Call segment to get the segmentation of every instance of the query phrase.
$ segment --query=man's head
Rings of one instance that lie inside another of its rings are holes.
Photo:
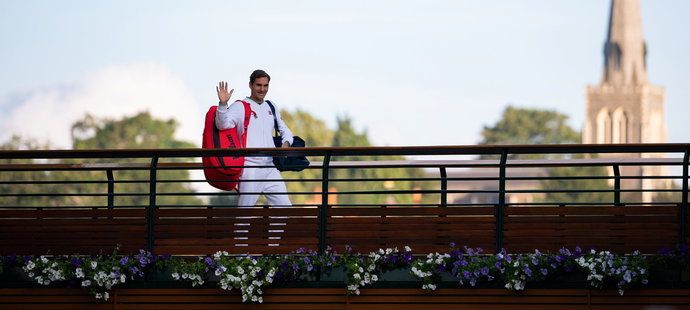
[[[265,71],[261,70],[255,70],[250,76],[250,80],[249,85],[251,92],[250,98],[259,103],[262,103],[268,91],[270,79],[270,77]]]

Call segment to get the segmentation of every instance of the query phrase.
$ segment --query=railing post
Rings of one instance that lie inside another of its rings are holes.
[[[613,165],[614,181],[614,205],[617,206],[621,206],[620,193],[621,195],[621,185],[620,170],[619,165]]]
[[[679,241],[680,245],[685,246],[687,239],[687,220],[688,198],[688,187],[689,171],[690,153],[690,149],[686,149],[684,154],[683,163],[682,193],[682,196],[680,208],[680,226]]]
[[[154,155],[151,160],[150,169],[150,179],[149,183],[150,187],[149,192],[149,205],[147,209],[147,221],[147,251],[153,253],[154,235],[154,209],[156,205],[156,182],[157,178],[156,176],[157,170],[158,156]]]
[[[505,201],[506,189],[506,171],[507,153],[507,149],[503,149],[501,154],[499,166],[499,190],[498,205],[495,213],[496,221],[496,253],[500,253],[503,247],[504,213],[504,209],[506,205]]]
[[[326,232],[327,214],[327,210],[329,199],[329,165],[331,157],[331,153],[329,150],[324,156],[322,170],[322,200],[321,204],[319,208],[319,243],[318,250],[319,254],[325,253],[326,247]]]
[[[108,196],[107,200],[108,208],[111,209],[114,207],[114,181],[113,170],[111,169],[107,169],[106,171],[108,182]]]
[[[442,167],[439,167],[440,171],[441,183],[441,191],[440,206],[443,207],[447,207],[447,174],[446,167],[440,166]]]

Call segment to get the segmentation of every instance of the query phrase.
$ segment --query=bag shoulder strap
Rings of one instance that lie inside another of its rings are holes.
[[[277,117],[274,105],[268,100],[266,100],[266,104],[267,102],[272,112],[274,120],[274,126],[275,136],[279,136],[280,131],[279,130],[277,119]]]
[[[241,102],[243,103],[244,109],[244,124],[243,128],[244,130],[241,138],[242,140],[242,148],[246,147],[247,133],[248,127],[251,117],[250,117],[252,112],[250,104],[247,102],[242,100]]]

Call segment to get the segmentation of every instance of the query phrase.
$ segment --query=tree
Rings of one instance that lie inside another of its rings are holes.
[[[358,180],[347,182],[334,182],[334,186],[338,192],[363,191],[375,191],[425,189],[430,189],[433,185],[419,181],[390,181],[380,182],[366,181],[373,179],[408,178],[420,178],[426,174],[420,168],[361,168],[359,169],[332,169],[332,178]],[[405,203],[420,202],[425,203],[436,202],[437,198],[430,195],[424,195],[421,201],[414,201],[412,194],[377,194],[365,196],[366,200],[360,195],[338,195],[338,202],[343,204],[362,203],[378,205],[391,202],[396,203]],[[342,117],[337,119],[337,126],[332,145],[336,147],[358,146],[362,147],[371,146],[366,131],[359,132],[355,130],[349,117]],[[369,161],[392,160],[404,160],[403,156],[343,156],[336,159],[346,161]]]
[[[491,127],[484,126],[482,133],[483,140],[479,143],[486,145],[509,144],[549,144],[580,143],[580,134],[567,124],[568,116],[552,110],[546,110],[519,108],[508,106],[504,111],[499,121]]]
[[[333,179],[356,179],[362,181],[356,182],[345,182],[331,181],[329,190],[336,193],[331,194],[331,203],[336,195],[338,203],[361,203],[382,204],[388,199],[392,198],[398,203],[412,202],[412,195],[408,194],[392,195],[338,195],[338,192],[377,190],[389,190],[428,189],[431,185],[418,182],[400,181],[384,183],[383,181],[365,181],[374,178],[406,178],[421,177],[425,175],[423,170],[414,168],[398,168],[394,169],[331,169],[329,177]],[[335,130],[328,127],[325,122],[302,110],[290,111],[284,110],[280,113],[294,133],[304,138],[310,146],[359,147],[371,145],[366,131],[358,132],[352,125],[352,120],[347,116],[338,118]],[[288,191],[292,193],[310,193],[300,195],[292,194],[291,199],[294,204],[302,204],[315,205],[321,203],[321,183],[322,173],[321,169],[306,169],[301,172],[284,172],[283,175],[287,182]],[[347,156],[331,159],[331,161],[342,160],[363,161],[384,159],[384,156]],[[308,157],[312,163],[319,163],[323,161],[323,157]],[[405,158],[399,156],[388,156],[386,160],[400,160]],[[301,182],[290,182],[291,179],[312,180]],[[435,198],[427,194],[424,201],[429,201]]]
[[[0,180],[8,180],[33,181],[28,184],[8,184],[0,183],[0,193],[11,194],[0,198],[1,204],[5,206],[15,205],[22,206],[107,206],[107,197],[90,195],[107,193],[106,171],[58,171],[40,172],[19,171],[0,174]],[[73,149],[163,148],[176,148],[193,147],[192,143],[175,140],[174,133],[178,125],[175,120],[160,120],[152,118],[148,112],[143,112],[131,117],[124,117],[118,120],[108,119],[100,119],[87,115],[72,126]],[[112,172],[116,182],[114,190],[116,194],[133,194],[115,197],[115,206],[139,206],[148,205],[149,177],[149,170],[116,170]],[[157,204],[162,205],[201,205],[201,200],[193,196],[163,195],[157,197]],[[49,144],[40,145],[34,141],[13,137],[10,141],[2,145],[2,149],[51,149]],[[157,187],[157,193],[195,193],[190,186],[183,182],[160,182]],[[179,170],[158,170],[157,180],[189,180],[189,172]],[[95,158],[88,161],[98,163],[121,163],[148,162],[148,159],[103,159]],[[31,196],[19,197],[14,195],[23,193],[70,194],[54,196]],[[51,163],[73,164],[85,161],[76,159],[50,160]]]
[[[567,124],[568,116],[553,110],[546,110],[519,108],[508,106],[504,111],[500,120],[492,126],[485,126],[482,132],[483,139],[479,144],[490,145],[513,144],[553,144],[580,143],[580,133],[572,128]],[[607,180],[603,179],[554,179],[540,181],[543,190],[597,190],[610,189]],[[612,201],[613,194],[602,192],[572,193],[566,192],[553,192],[544,194],[542,201],[552,203],[608,203]],[[554,178],[585,177],[590,176],[597,177],[609,175],[603,167],[560,167],[548,169],[547,175]],[[532,159],[545,158],[545,155],[513,156],[509,159]],[[575,154],[569,158],[583,158],[583,154]],[[482,158],[497,158],[494,156],[482,156]],[[549,158],[558,158],[563,156],[549,156]]]
[[[55,172],[50,173],[45,171],[4,171],[0,173],[0,195],[0,206],[50,206],[61,205],[70,199],[64,196],[49,197],[51,196],[36,196],[35,193],[52,193],[61,192],[60,188],[61,184],[50,184],[52,183],[38,184],[50,180]],[[27,150],[50,149],[50,143],[40,143],[32,139],[24,139],[19,136],[14,135],[6,142],[0,145],[0,150]],[[37,161],[30,159],[0,159],[0,164],[31,164]],[[34,196],[20,196],[20,195],[28,194]]]
[[[173,119],[163,120],[153,118],[148,112],[142,112],[132,116],[115,120],[106,118],[98,119],[88,114],[72,126],[73,149],[138,149],[145,148],[149,149],[164,148],[188,148],[195,147],[192,143],[175,139],[174,135],[179,123]],[[139,181],[135,183],[116,183],[115,193],[131,193],[135,194],[148,193],[149,189],[149,171],[141,170],[123,170],[113,172],[115,181]],[[200,205],[201,201],[193,196],[167,195],[157,196],[157,205]],[[188,183],[174,182],[162,182],[157,184],[157,193],[175,193],[190,194],[194,192]],[[157,180],[189,180],[189,172],[185,170],[157,170]],[[116,196],[115,201],[116,205],[147,205],[149,197],[138,195]],[[142,162],[148,162],[150,159],[125,159],[96,159],[95,162],[120,162],[125,163]],[[102,177],[103,172],[91,172],[91,177]],[[166,159],[160,159],[160,163],[168,161],[179,162],[179,159]],[[182,161],[190,161],[192,158],[186,158]]]

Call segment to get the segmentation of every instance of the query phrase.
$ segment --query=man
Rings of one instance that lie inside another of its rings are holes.
[[[286,187],[279,172],[273,164],[271,157],[260,156],[262,157],[245,157],[245,164],[239,185],[239,206],[254,206],[258,200],[259,194],[264,194],[271,206],[292,206],[287,194]],[[268,148],[275,147],[273,140],[274,117],[270,107],[264,100],[269,88],[270,77],[264,70],[255,70],[250,76],[249,84],[251,95],[243,100],[249,103],[251,110],[250,122],[247,131],[246,148]],[[220,82],[217,88],[217,92],[219,100],[219,106],[216,113],[215,123],[219,130],[237,127],[241,136],[244,125],[244,106],[241,99],[229,105],[228,104],[234,89],[228,89],[227,82]],[[283,139],[282,147],[289,147],[293,142],[293,134],[281,118],[278,107],[274,103],[275,111],[278,123],[278,127]]]

